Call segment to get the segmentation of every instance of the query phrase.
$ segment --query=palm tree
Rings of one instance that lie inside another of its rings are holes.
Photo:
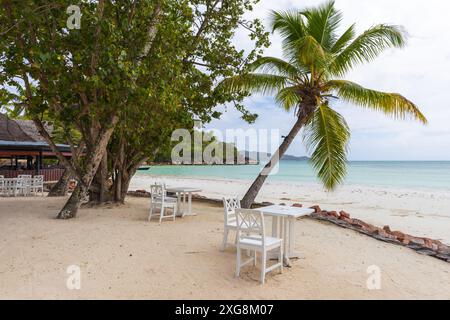
[[[294,110],[297,121],[272,158],[253,183],[242,200],[242,206],[247,208],[251,206],[274,165],[285,153],[303,127],[303,141],[311,155],[311,162],[320,180],[327,190],[332,190],[343,181],[346,174],[347,146],[350,135],[349,128],[344,118],[331,107],[331,102],[337,99],[362,107],[379,111],[398,119],[411,118],[426,124],[427,120],[414,103],[397,93],[387,93],[368,89],[353,82],[343,79],[347,72],[359,64],[371,61],[387,48],[402,48],[406,45],[405,34],[400,26],[382,24],[374,26],[356,37],[354,24],[341,34],[337,34],[342,18],[342,13],[334,8],[334,1],[330,1],[318,7],[306,9],[302,11],[272,12],[271,17],[273,32],[278,31],[283,39],[283,59],[272,57],[262,57],[252,64],[245,73],[224,80],[218,87],[229,92],[237,92],[241,91],[266,94],[274,94],[277,104],[288,111]]]

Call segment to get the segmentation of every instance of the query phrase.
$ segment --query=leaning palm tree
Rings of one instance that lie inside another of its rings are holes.
[[[382,24],[374,26],[356,37],[354,24],[341,34],[337,34],[342,18],[341,12],[335,9],[333,0],[325,4],[315,8],[310,8],[303,11],[272,12],[271,17],[273,32],[278,31],[283,39],[283,59],[272,57],[263,57],[254,62],[244,74],[225,79],[218,87],[229,92],[237,92],[241,91],[275,95],[276,102],[287,111],[293,110],[297,120],[295,124],[276,152],[248,190],[241,203],[243,207],[250,207],[275,164],[282,158],[294,139],[303,127],[303,140],[311,156],[311,164],[327,190],[332,190],[343,181],[346,174],[347,146],[350,137],[349,128],[345,120],[332,106],[332,102],[337,99],[362,107],[379,111],[395,118],[403,119],[408,117],[426,124],[427,120],[415,104],[399,94],[374,91],[350,81],[343,79],[347,72],[359,64],[371,61],[387,48],[401,48],[405,46],[406,36],[400,27]]]

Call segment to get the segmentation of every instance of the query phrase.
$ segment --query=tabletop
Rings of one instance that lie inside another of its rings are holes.
[[[184,192],[188,193],[197,192],[201,192],[202,190],[197,188],[187,187],[176,187],[172,188],[167,188],[166,191],[171,192],[177,193]]]
[[[271,216],[290,217],[294,217],[296,218],[306,216],[311,214],[315,212],[315,210],[314,209],[306,208],[301,208],[285,206],[277,205],[272,205],[274,206],[269,206],[256,209],[264,213],[263,214]]]

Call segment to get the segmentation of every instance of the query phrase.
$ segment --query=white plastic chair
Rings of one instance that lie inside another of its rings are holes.
[[[263,213],[257,210],[243,209],[236,209],[237,231],[238,235],[237,248],[236,277],[240,277],[240,268],[252,262],[255,267],[257,263],[257,252],[261,252],[261,262],[260,283],[264,285],[266,273],[279,268],[281,274],[283,270],[283,240],[281,239],[265,236],[265,226]],[[279,249],[278,263],[277,263],[267,268],[267,253],[275,249]],[[249,250],[254,252],[254,257],[242,263],[241,250]]]
[[[159,215],[159,223],[161,223],[163,219],[171,218],[175,221],[177,209],[177,199],[169,197],[167,197],[165,187],[161,185],[156,184],[151,186],[151,198],[150,211],[148,221],[150,221],[154,215]],[[165,215],[167,209],[172,209],[172,214],[168,215]],[[159,208],[160,210],[159,214],[154,214],[154,210]]]
[[[235,244],[237,243],[237,229],[236,214],[235,210],[241,208],[240,201],[238,197],[229,198],[223,197],[224,213],[224,234],[222,248],[222,252],[226,249],[228,238],[229,231],[232,230],[236,231]]]
[[[39,193],[42,196],[44,192],[44,176],[42,175],[37,175],[36,177],[35,175],[31,182],[31,192],[34,196]]]

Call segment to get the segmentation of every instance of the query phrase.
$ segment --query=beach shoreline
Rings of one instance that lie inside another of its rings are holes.
[[[344,210],[350,213],[353,217],[363,220],[380,227],[387,225],[393,230],[397,230],[417,236],[432,238],[450,245],[450,213],[448,209],[450,205],[450,193],[444,190],[439,190],[387,187],[370,187],[358,185],[343,185],[333,192],[325,192],[320,185],[311,183],[298,183],[275,181],[270,181],[265,184],[256,200],[262,202],[285,203],[289,205],[296,203],[300,203],[306,206],[318,205],[325,210],[334,211]],[[224,196],[237,196],[242,197],[252,182],[251,180],[242,180],[207,177],[178,177],[167,175],[154,175],[146,173],[138,173],[133,178],[130,185],[130,191],[141,190],[149,190],[149,186],[156,181],[163,181],[169,186],[191,186],[202,190],[199,195],[215,199],[220,199]]]

